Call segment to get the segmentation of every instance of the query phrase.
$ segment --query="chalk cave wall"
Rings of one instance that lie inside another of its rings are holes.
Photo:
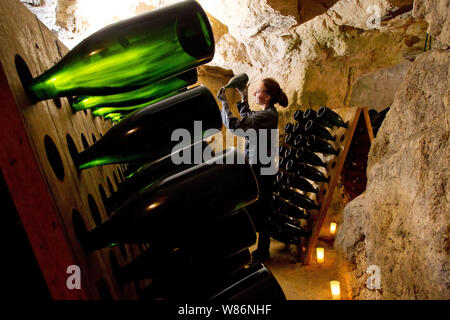
[[[214,93],[236,73],[245,72],[250,76],[250,93],[261,78],[272,77],[279,81],[289,99],[289,108],[278,108],[280,130],[291,119],[294,110],[323,105],[333,108],[365,106],[379,111],[391,107],[370,149],[367,172],[368,180],[366,191],[344,207],[339,192],[335,194],[329,218],[339,221],[335,244],[338,255],[338,268],[341,282],[352,299],[449,299],[449,240],[448,179],[449,131],[448,78],[449,0],[311,0],[307,1],[263,0],[197,0],[208,13],[215,34],[216,52],[213,62],[199,68],[199,82],[205,84]],[[85,10],[87,0],[20,0],[70,47],[97,29],[121,19],[175,2],[168,0],[122,0],[119,12],[108,16],[90,13]],[[379,267],[381,278],[381,289],[369,289],[367,268],[371,265]],[[432,36],[431,50],[424,51],[426,33]],[[116,1],[95,0],[100,5],[108,6]],[[229,100],[238,101],[239,95],[229,91]],[[254,109],[258,109],[250,95],[250,103]]]

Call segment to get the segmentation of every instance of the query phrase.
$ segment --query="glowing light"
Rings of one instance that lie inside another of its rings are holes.
[[[330,224],[330,234],[335,234],[336,232],[336,230],[337,224],[333,222],[331,223]]]
[[[333,300],[340,300],[340,285],[339,281],[331,281],[330,283],[332,296]]]
[[[151,210],[155,208],[161,204],[159,202],[155,202],[151,204],[147,207],[147,210]]]
[[[321,248],[320,247],[316,248],[317,263],[324,263],[324,248]]]

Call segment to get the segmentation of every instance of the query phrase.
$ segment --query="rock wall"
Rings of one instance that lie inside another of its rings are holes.
[[[342,281],[354,299],[446,299],[450,298],[449,231],[450,213],[449,209],[448,160],[450,151],[449,136],[449,120],[450,108],[448,99],[449,85],[449,55],[448,42],[439,44],[439,48],[421,54],[415,59],[402,84],[370,150],[367,172],[368,180],[366,191],[346,206],[335,241]],[[370,275],[365,272],[370,265],[378,266],[381,273],[381,289],[367,289],[367,281]],[[437,39],[444,32],[439,29],[430,31]],[[445,2],[448,9],[440,12],[445,15],[448,11],[449,1],[439,1],[439,7]],[[442,16],[427,15],[428,19],[442,20]],[[433,26],[437,21],[430,21],[428,25]],[[418,1],[418,6],[422,6],[425,1]],[[440,25],[449,24],[446,19]]]

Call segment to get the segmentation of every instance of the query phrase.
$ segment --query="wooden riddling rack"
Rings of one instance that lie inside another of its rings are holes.
[[[332,109],[341,116],[344,121],[348,123],[348,128],[338,128],[334,126],[330,131],[331,135],[336,135],[336,141],[332,142],[328,141],[335,149],[340,151],[337,156],[332,155],[328,155],[323,159],[327,162],[326,175],[330,177],[329,183],[318,183],[319,191],[314,201],[321,207],[317,210],[305,210],[308,216],[308,219],[304,228],[310,235],[307,237],[303,237],[294,253],[296,256],[300,255],[300,258],[304,264],[309,264],[317,243],[319,235],[331,203],[334,191],[337,186],[344,168],[344,164],[350,149],[354,148],[355,143],[351,141],[359,136],[368,136],[372,141],[373,135],[367,108],[359,107],[344,108]],[[367,160],[367,155],[370,147],[370,143],[368,148],[365,149],[365,155],[361,155]],[[351,194],[347,192],[348,197],[358,195],[353,189]],[[319,106],[311,108],[317,111]],[[365,166],[364,168],[364,176],[365,174]]]
[[[128,245],[98,250],[86,255],[81,248],[75,235],[72,220],[73,214],[80,214],[89,231],[109,218],[103,204],[103,199],[110,196],[123,180],[124,165],[111,165],[79,171],[75,168],[68,147],[73,144],[79,152],[95,142],[112,126],[111,122],[92,115],[91,110],[73,113],[67,98],[48,100],[33,104],[25,94],[19,74],[29,71],[34,78],[57,63],[68,50],[31,12],[17,0],[1,0],[0,5],[0,36],[2,44],[0,48],[0,103],[2,110],[0,168],[49,290],[53,299],[137,299],[140,292],[151,280],[142,280],[120,286],[114,279],[109,259],[116,258],[120,267],[129,263],[149,245]],[[72,264],[81,268],[81,289],[68,289],[66,282],[69,275],[66,270]]]

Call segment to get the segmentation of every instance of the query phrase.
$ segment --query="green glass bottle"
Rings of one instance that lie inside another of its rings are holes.
[[[348,127],[348,123],[344,122],[340,115],[325,106],[321,106],[318,110],[316,115],[317,119],[321,119],[321,120],[332,124],[336,126],[341,127],[347,128]]]
[[[306,196],[290,189],[288,186],[283,185],[279,188],[278,192],[281,197],[287,200],[293,204],[301,208],[308,209],[319,209],[320,207],[312,200]]]
[[[336,136],[332,136],[331,134],[326,128],[312,120],[308,120],[308,121],[305,125],[304,131],[306,136],[315,135],[326,140],[335,141],[336,141]]]
[[[135,161],[140,159],[155,160],[176,151],[175,146],[179,150],[183,147],[180,143],[171,139],[173,131],[177,129],[184,129],[189,132],[193,143],[205,139],[205,130],[210,129],[220,130],[222,126],[222,121],[217,103],[211,92],[202,85],[134,112],[115,125],[100,139],[87,149],[72,157],[77,168],[81,169],[113,163]],[[197,127],[196,123],[201,125],[201,133]],[[209,130],[209,135],[214,133]]]
[[[90,231],[86,231],[81,227],[74,227],[79,241],[86,253],[105,247],[126,243],[157,242],[175,246],[184,240],[188,231],[201,225],[207,228],[209,224],[226,215],[239,210],[256,201],[258,197],[258,186],[255,175],[249,163],[241,164],[230,164],[229,159],[244,158],[235,148],[230,148],[211,160],[161,180],[144,188],[135,194],[128,200],[103,223]],[[76,226],[81,224],[74,222]]]
[[[273,196],[272,194],[273,200],[274,213],[275,212],[287,215],[295,219],[305,219],[307,220],[309,218],[307,214],[301,209],[285,201],[279,197],[274,194]]]
[[[289,164],[291,165],[290,170],[294,171],[295,170],[297,175],[317,182],[329,182],[330,178],[331,177],[327,177],[321,172],[315,168],[311,166],[304,163],[293,163],[295,162]]]
[[[61,96],[96,95],[107,95],[135,90],[161,79],[170,77],[208,62],[212,60],[215,46],[212,30],[206,14],[196,1],[190,0],[181,2],[142,14],[138,16],[115,23],[100,30],[85,39],[68,53],[55,65],[50,69],[31,81],[26,90],[30,97],[35,101],[53,98]]]
[[[207,226],[202,225],[198,228],[186,230],[182,241],[176,248],[168,248],[165,243],[152,243],[150,247],[143,252],[143,254],[124,267],[119,269],[114,272],[119,283],[123,283],[135,280],[149,278],[159,273],[164,273],[168,263],[174,263],[170,260],[183,259],[189,259],[194,268],[211,269],[219,269],[222,265],[227,265],[226,260],[231,257],[236,258],[235,254],[241,252],[251,246],[256,242],[256,232],[252,221],[245,209],[238,211],[225,216]],[[244,265],[234,265],[231,271]],[[228,273],[228,265],[222,273]],[[247,263],[246,258],[241,263]]]
[[[304,147],[307,145],[308,138],[304,135],[300,134],[298,134],[295,139],[294,144],[295,148]]]
[[[314,152],[317,152],[325,154],[330,154],[337,155],[339,154],[339,150],[335,150],[329,143],[324,140],[319,138],[314,135],[311,135],[308,139],[306,147],[310,150]]]
[[[124,116],[133,112],[137,110],[141,109],[150,105],[166,99],[185,91],[186,90],[181,90],[179,91],[175,91],[170,93],[166,95],[147,102],[136,105],[131,105],[115,107],[104,107],[94,108],[93,111],[93,115],[96,116],[103,116],[105,117],[112,113],[115,114],[119,113],[120,115]]]
[[[302,177],[297,175],[295,175],[287,177],[287,181],[286,184],[294,188],[307,192],[311,192],[316,194],[318,193],[318,189],[313,187],[311,183],[307,180]]]
[[[181,89],[185,88],[196,83],[198,79],[196,67],[193,69],[178,75],[155,82],[136,90],[122,93],[103,96],[80,96],[70,100],[72,106],[76,111],[92,108],[109,108],[113,110],[111,112],[123,110],[115,108],[131,106],[154,103],[157,98],[166,97],[171,93],[176,92]],[[102,114],[94,114],[97,115],[104,115]]]
[[[118,208],[138,191],[156,182],[161,179],[194,166],[200,163],[195,158],[195,153],[198,152],[202,155],[201,159],[197,159],[202,162],[209,160],[213,157],[213,152],[209,145],[205,141],[201,141],[184,148],[178,152],[180,156],[186,155],[190,155],[190,162],[188,163],[175,164],[172,160],[171,154],[164,157],[148,163],[137,169],[133,175],[125,180],[115,193],[114,193],[108,198],[104,200],[104,204],[107,211],[111,212]],[[208,158],[202,158],[205,154]]]
[[[296,121],[301,122],[303,122],[303,111],[299,110],[296,110],[293,115],[293,117]]]
[[[287,133],[285,134],[292,133],[293,125],[292,123],[287,123],[284,128],[284,132]]]
[[[318,156],[313,152],[303,147],[299,147],[295,155],[295,161],[299,162],[303,162],[314,166],[320,166],[325,168],[327,167],[326,163],[323,162],[319,156]]]

